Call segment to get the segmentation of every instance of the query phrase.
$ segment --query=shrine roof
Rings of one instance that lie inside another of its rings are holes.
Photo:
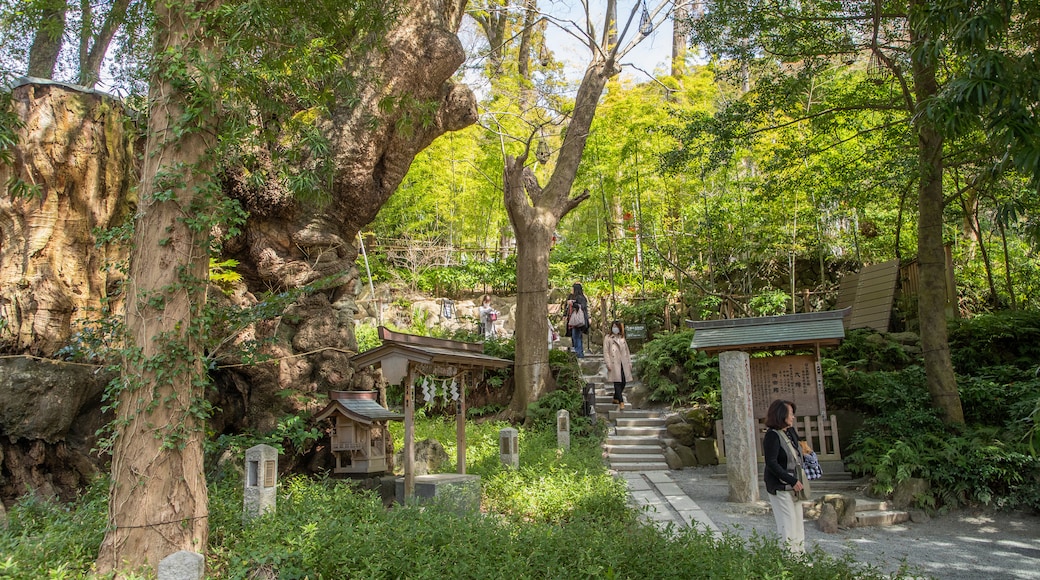
[[[408,363],[417,363],[455,366],[467,370],[489,368],[507,368],[513,365],[513,361],[484,354],[482,344],[427,337],[394,332],[381,326],[377,329],[383,345],[354,356],[352,360],[357,367],[376,366],[382,368],[384,376],[393,384],[399,383],[405,372]]]
[[[687,326],[696,330],[690,347],[710,354],[730,350],[746,351],[783,349],[810,346],[831,346],[839,344],[845,335],[843,319],[849,315],[851,308],[839,310],[777,316],[703,321],[687,321]]]
[[[370,423],[374,421],[395,420],[404,420],[404,415],[389,410],[380,405],[377,401],[365,399],[334,399],[320,412],[316,416],[317,420],[324,419],[337,410],[348,417],[366,423]]]

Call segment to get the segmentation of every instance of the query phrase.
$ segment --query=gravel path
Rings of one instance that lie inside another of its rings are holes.
[[[806,547],[816,544],[832,555],[839,556],[851,550],[855,560],[874,565],[888,573],[896,572],[904,561],[914,575],[955,580],[998,579],[1040,579],[1040,515],[986,511],[959,511],[936,516],[925,522],[913,522],[885,527],[870,527],[842,530],[835,534],[826,534],[817,530],[814,522],[806,520]],[[713,477],[715,467],[669,471],[671,477],[720,529],[749,537],[753,534],[776,535],[775,521],[766,501],[756,504],[738,504],[727,502],[728,486],[724,477]]]

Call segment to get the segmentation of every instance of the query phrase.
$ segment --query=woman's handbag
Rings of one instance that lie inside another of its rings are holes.
[[[822,478],[822,471],[817,454],[813,451],[811,451],[807,454],[803,454],[803,462],[806,475],[809,480],[816,480]]]
[[[575,303],[573,306],[568,322],[568,326],[572,328],[577,327],[583,327],[585,324],[585,319],[579,304]]]
[[[809,501],[811,492],[809,483],[809,479],[804,468],[801,454],[796,451],[789,437],[782,431],[774,429],[777,433],[782,443],[789,458],[793,459],[795,464],[793,472],[802,486],[802,490],[798,491],[791,491],[795,501]]]

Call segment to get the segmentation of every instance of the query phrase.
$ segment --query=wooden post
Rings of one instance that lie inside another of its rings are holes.
[[[465,417],[466,411],[465,402],[466,378],[469,373],[464,373],[460,378],[460,385],[459,398],[457,402],[456,409],[457,469],[458,474],[466,474],[466,448]]]
[[[405,438],[404,461],[404,499],[406,503],[414,494],[415,429],[414,416],[414,378],[412,364],[409,362],[405,382],[404,402],[405,412]]]

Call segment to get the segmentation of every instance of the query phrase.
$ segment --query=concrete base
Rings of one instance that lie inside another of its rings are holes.
[[[480,476],[465,474],[429,474],[415,477],[414,496],[411,501],[422,502],[443,502],[456,512],[479,511],[481,500]],[[404,477],[396,477],[395,482],[395,496],[398,503],[405,503],[404,492]]]

